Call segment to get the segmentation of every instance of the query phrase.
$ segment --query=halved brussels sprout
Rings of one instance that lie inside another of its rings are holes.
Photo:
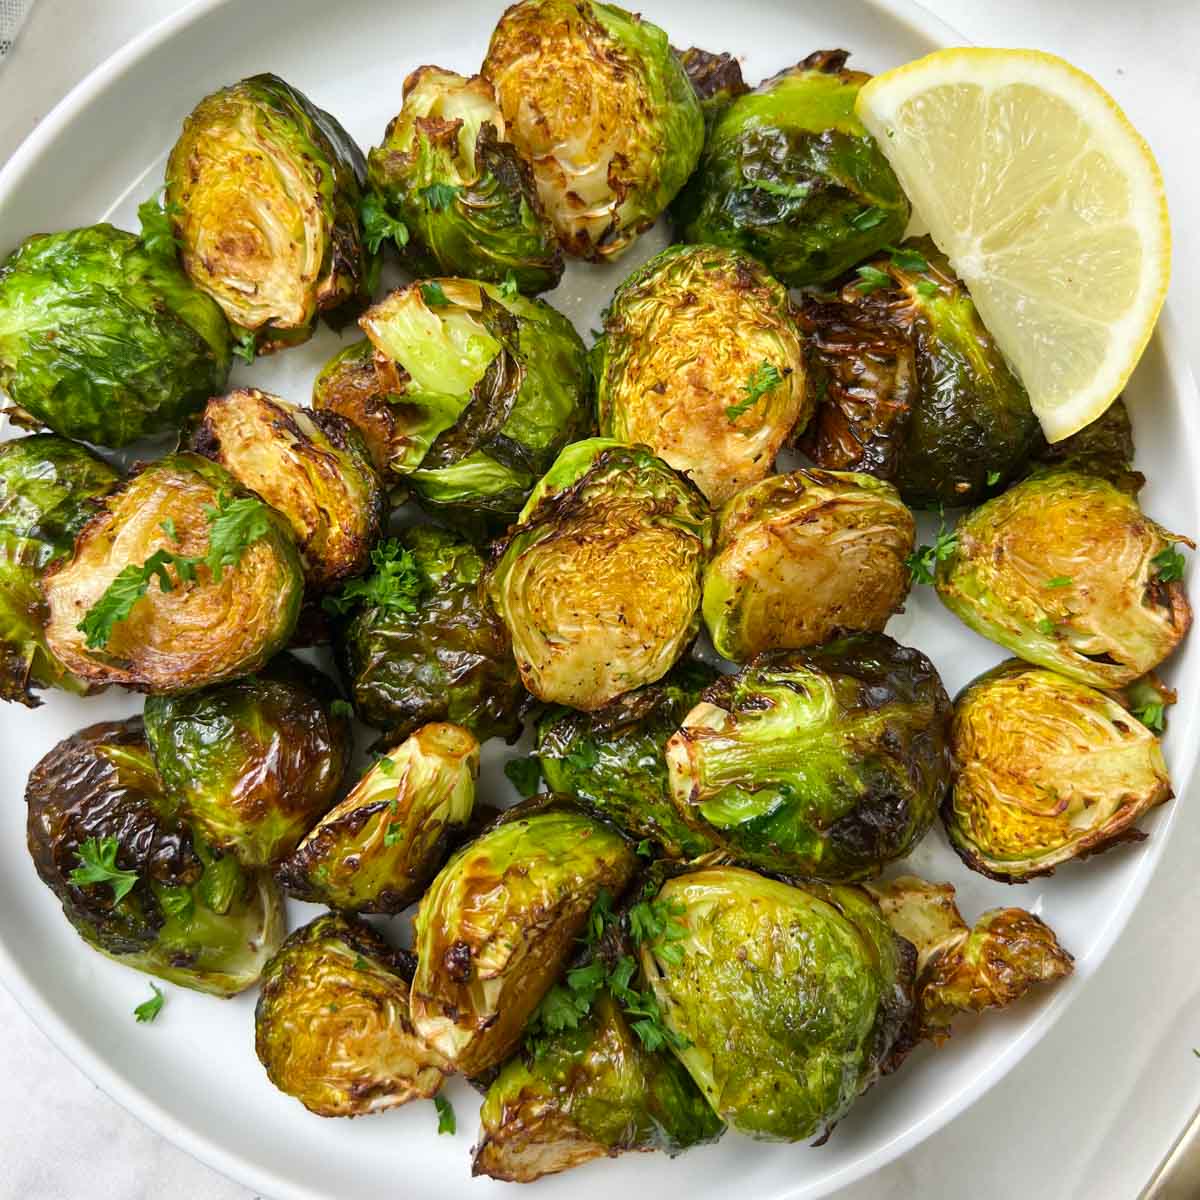
[[[349,721],[330,710],[337,693],[325,675],[287,654],[275,658],[262,673],[182,696],[147,698],[144,713],[147,735],[163,785],[212,845],[235,856],[245,866],[273,866],[293,851],[315,821],[331,807],[338,793],[352,753],[353,738]]]
[[[912,1036],[942,1042],[949,1036],[951,1023],[957,1014],[1005,1007],[1023,997],[1034,984],[1055,982],[1073,972],[1073,957],[1060,946],[1054,932],[1036,916],[1020,908],[995,908],[983,913],[971,928],[966,925],[955,903],[955,888],[949,884],[933,884],[910,875],[868,887],[893,930],[917,949],[916,1004]]]
[[[348,420],[333,413],[301,409],[258,389],[240,389],[209,401],[191,441],[192,449],[221,464],[245,487],[253,491],[287,519],[296,537],[308,586],[324,591],[344,578],[359,574],[367,567],[370,550],[382,530],[387,508],[386,495],[361,436]]]
[[[1182,580],[1184,562],[1174,543],[1193,544],[1184,536],[1170,533],[1142,513],[1135,498],[1102,479],[1066,470],[1052,470],[1022,482],[964,516],[957,524],[949,553],[937,563],[935,583],[940,600],[972,629],[1023,658],[1100,689],[1117,689],[1152,670],[1175,650],[1191,626],[1192,614]]]
[[[413,970],[410,954],[392,949],[365,921],[328,913],[293,932],[267,966],[255,1013],[255,1049],[273,1085],[321,1117],[343,1117],[378,1112],[436,1094],[450,1068],[444,1059],[415,1033],[409,1012],[409,984]]]
[[[343,911],[399,913],[416,899],[443,862],[451,838],[467,826],[472,816],[479,765],[479,743],[468,731],[450,723],[425,725],[379,761],[358,782],[348,796],[319,821],[276,875],[293,896]]]
[[[596,815],[617,825],[634,839],[652,838],[669,858],[693,858],[714,848],[714,840],[684,823],[671,802],[664,751],[668,739],[699,700],[701,692],[715,680],[718,672],[697,660],[684,660],[661,680],[624,694],[589,714],[558,706],[547,709],[538,722],[536,751],[549,791],[571,796]]]
[[[471,1173],[506,1181],[527,1183],[601,1157],[632,1151],[662,1150],[673,1156],[694,1145],[717,1140],[725,1128],[680,1063],[666,1051],[648,1051],[632,1031],[618,1004],[606,992],[595,1002],[591,1014],[577,1027],[553,1035],[539,1056],[522,1054],[511,1059],[488,1089],[480,1114],[482,1130]]]
[[[1119,396],[1100,416],[1077,432],[1057,443],[1040,445],[1034,453],[1032,465],[1035,470],[1061,468],[1103,478],[1129,494],[1136,495],[1145,483],[1145,476],[1133,468],[1135,453],[1132,427],[1127,408]]]
[[[641,943],[641,963],[668,1027],[689,1044],[676,1053],[720,1117],[738,1131],[764,1140],[797,1141],[831,1128],[889,1064],[909,1022],[913,1003],[913,951],[888,926],[875,903],[856,887],[791,886],[736,867],[702,869],[666,881],[657,902],[672,912],[684,935],[651,937]]]
[[[671,246],[634,272],[618,289],[604,319],[604,334],[592,350],[601,434],[629,444],[645,444],[675,469],[687,473],[714,505],[767,475],[791,430],[805,425],[814,407],[806,391],[803,347],[788,292],[753,259],[735,250],[709,246]]]
[[[844,69],[846,51],[820,51],[764,82],[725,108],[708,133],[698,167],[673,204],[671,214],[679,239],[691,243],[709,243],[740,248],[761,260],[774,275],[792,287],[828,281],[903,235],[910,213],[909,203],[888,163],[854,113],[855,98],[869,75]]]
[[[975,679],[957,698],[951,730],[951,749],[957,766],[954,784],[941,812],[952,845],[969,867],[993,878],[1015,883],[1052,873],[1058,864],[1094,854],[1122,842],[1144,839],[1135,824],[1146,811],[1172,797],[1170,779],[1157,737],[1113,697],[1046,669],[1011,660]]]
[[[511,276],[520,290],[531,295],[557,286],[563,270],[563,257],[555,232],[542,209],[532,171],[511,142],[491,84],[481,76],[466,77],[432,66],[420,67],[405,79],[402,111],[388,126],[383,145],[368,152],[368,177],[392,214],[405,224],[409,238],[399,248],[405,264],[417,275],[459,275],[499,284]]]
[[[616,832],[579,812],[563,808],[517,809],[511,811],[448,861],[424,895],[414,921],[418,965],[412,988],[412,1013],[417,1032],[464,1074],[476,1074],[508,1057],[516,1047],[529,1017],[557,978],[600,890],[618,895],[632,875],[636,859],[632,846]]]
[[[863,879],[877,875],[886,863],[904,857],[928,831],[951,778],[947,736],[952,707],[935,668],[925,655],[880,634],[860,634],[805,651],[777,651],[760,655],[737,674],[718,678],[666,746],[672,798],[682,817],[725,845],[741,860],[761,868],[833,880]]]
[[[318,315],[367,297],[370,266],[358,218],[366,165],[361,151],[335,118],[274,74],[258,74],[206,96],[186,119],[166,165],[166,201],[184,267],[194,284],[218,302],[236,332],[261,355],[310,338]]]
[[[487,584],[489,595],[510,632],[523,683],[537,697],[591,712],[624,692],[662,677],[699,630],[700,572],[711,548],[712,520],[704,498],[694,486],[643,447],[629,447],[609,439],[595,438],[568,446],[537,485],[500,550]]]
[[[486,563],[480,552],[458,535],[433,527],[412,527],[374,551],[375,571],[332,603],[351,615],[335,625],[335,644],[342,672],[360,719],[384,731],[383,741],[391,745],[428,722],[447,721],[466,727],[481,741],[494,737],[515,738],[521,727],[520,707],[524,696],[507,631],[480,589]]]
[[[122,446],[143,437],[170,430],[226,385],[231,359],[229,331],[221,309],[191,283],[174,259],[150,249],[136,235],[104,224],[29,238],[0,265],[0,393],[35,421],[65,435],[108,446]]]
[[[151,463],[104,502],[104,509],[81,530],[72,559],[52,567],[42,582],[49,610],[46,632],[47,645],[71,672],[92,683],[117,683],[136,690],[165,694],[187,691],[257,671],[286,644],[297,622],[303,588],[301,565],[287,523],[259,500],[229,500],[240,493],[236,482],[220,465],[186,452]],[[205,560],[220,564],[219,575]]]
[[[891,485],[864,474],[811,469],[770,477],[732,497],[719,512],[715,556],[705,569],[702,614],[716,650],[727,658],[743,662],[768,649],[798,649],[817,645],[843,632],[881,632],[892,614],[901,610],[911,582],[906,560],[913,550],[916,530],[912,515]]]
[[[1002,488],[1019,472],[1040,440],[1040,428],[1024,389],[985,328],[966,288],[929,237],[909,240],[862,267],[842,285],[837,298],[808,298],[800,320],[810,337],[810,385],[821,399],[816,415],[800,439],[800,446],[820,467],[862,470],[894,482],[907,503],[922,507],[971,505]]]
[[[115,961],[189,988],[228,997],[253,985],[284,936],[285,926],[282,900],[268,873],[245,871],[233,857],[219,855],[191,828],[157,776],[140,717],[91,725],[59,743],[32,769],[26,789],[28,847],[40,878],[60,900],[65,915],[86,943]]]
[[[696,47],[692,47],[685,51],[675,51],[678,59],[694,89],[702,111],[706,133],[736,98],[747,93],[750,89],[743,79],[738,59],[727,53],[712,53]]]

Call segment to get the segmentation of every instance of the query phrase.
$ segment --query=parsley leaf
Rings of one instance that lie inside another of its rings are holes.
[[[745,398],[737,403],[726,407],[726,415],[731,423],[735,422],[764,396],[776,388],[783,381],[783,376],[777,367],[767,360],[763,360],[743,386]]]
[[[388,213],[381,197],[376,192],[368,192],[362,202],[360,213],[365,243],[370,254],[377,254],[382,244],[390,236],[399,248],[406,245],[410,237],[405,224]]]
[[[108,884],[112,890],[114,904],[120,903],[135,886],[139,878],[137,871],[119,868],[116,863],[118,843],[116,838],[111,836],[100,839],[88,837],[75,853],[80,865],[70,872],[69,879],[74,885]]]
[[[612,898],[607,889],[602,887],[598,892],[596,898],[590,911],[585,929],[585,941],[591,944],[599,942],[608,927],[617,920],[611,906]]]
[[[644,838],[638,842],[634,852],[639,856],[648,859],[653,857],[652,840],[648,838]]]
[[[164,1002],[164,992],[151,981],[150,986],[154,995],[135,1007],[133,1011],[136,1021],[140,1023],[148,1023],[153,1021],[162,1009]]]
[[[1173,545],[1162,551],[1151,559],[1151,563],[1155,567],[1158,580],[1165,583],[1181,580],[1184,575],[1186,561],[1182,553]]]
[[[443,1096],[438,1095],[433,1098],[438,1117],[438,1134],[456,1134],[456,1116],[450,1101]]]
[[[1073,578],[1068,576],[1058,576],[1050,579],[1046,580],[1043,586],[1050,589],[1056,589],[1070,586],[1073,582]]]
[[[531,755],[527,757],[512,759],[504,763],[504,773],[522,797],[528,798],[536,794],[539,789],[542,773],[540,759]]]
[[[211,572],[214,581],[220,582],[225,566],[236,566],[249,546],[269,534],[271,530],[270,511],[265,503],[258,498],[249,496],[233,499],[222,492],[216,506],[206,506],[205,511],[210,523],[208,551],[204,560]]]
[[[932,545],[922,545],[905,558],[905,564],[909,569],[911,581],[916,584],[933,585],[937,563],[950,557],[957,545],[957,533],[953,530],[947,530],[943,516]]]
[[[351,720],[354,716],[354,710],[351,704],[345,700],[340,698],[336,698],[330,702],[330,711],[332,715]]]
[[[421,194],[432,211],[444,211],[454,200],[461,190],[458,186],[442,182],[436,182],[421,189]]]
[[[886,218],[885,212],[872,206],[861,211],[849,219],[848,224],[858,231],[865,231],[880,225]]]
[[[254,364],[257,353],[257,343],[255,330],[243,329],[239,335],[235,337],[231,346],[231,352],[248,364]]]
[[[1146,727],[1157,733],[1162,733],[1165,729],[1165,705],[1160,702],[1151,702],[1132,710],[1132,714]]]
[[[993,486],[999,482],[1001,477],[1001,472],[996,470],[992,470],[987,473],[986,480],[988,486]]]
[[[857,268],[858,280],[853,286],[865,296],[883,288],[891,287],[892,283],[891,276],[886,272],[870,265],[865,265]]]
[[[1055,630],[1055,623],[1048,617],[1041,617],[1036,623],[1036,628],[1043,634],[1049,636],[1054,634]]]
[[[405,839],[405,829],[402,822],[395,822],[389,821],[388,825],[385,831],[383,840],[384,846],[390,848],[404,841]]]
[[[937,284],[929,280],[922,279],[915,282],[915,289],[920,296],[927,299],[932,298],[938,295],[940,290]]]
[[[361,971],[366,971],[370,969],[370,965],[367,959],[362,955],[358,953],[352,965],[354,970]]]
[[[394,774],[396,767],[395,761],[390,757],[386,755],[381,755],[377,760],[375,764],[382,774],[390,777]]]
[[[142,564],[128,564],[114,578],[101,596],[89,609],[77,626],[78,630],[86,635],[85,646],[90,649],[102,648],[107,644],[115,624],[126,619],[139,599],[145,595],[153,578],[157,577],[162,591],[167,592],[173,591],[174,583],[165,568],[176,561],[176,556],[164,549],[157,550]]]
[[[499,285],[499,293],[502,298],[508,300],[516,298],[519,293],[519,287],[517,278],[510,269],[506,274],[504,281]]]
[[[173,517],[168,517],[159,524],[160,529],[173,541],[178,543],[179,539]]]
[[[887,245],[883,248],[889,251],[891,263],[899,269],[907,271],[923,271],[928,270],[929,266],[928,262],[922,254],[913,248]]]
[[[418,608],[417,602],[424,588],[425,581],[410,551],[402,546],[397,539],[391,537],[371,550],[372,574],[345,582],[338,594],[325,597],[322,603],[324,610],[335,615],[344,615],[360,604],[389,611],[416,613]]]
[[[145,249],[153,255],[175,258],[180,243],[174,233],[172,218],[182,216],[182,210],[178,205],[171,203],[163,205],[159,202],[164,188],[160,189],[137,207],[137,214],[141,228],[139,239]]]
[[[630,909],[628,915],[630,934],[636,944],[651,941],[677,942],[687,937],[687,929],[678,919],[686,911],[681,902],[655,901],[640,901]]]
[[[450,303],[440,283],[436,281],[431,281],[421,285],[421,294],[426,305],[433,307],[441,307],[446,306]]]

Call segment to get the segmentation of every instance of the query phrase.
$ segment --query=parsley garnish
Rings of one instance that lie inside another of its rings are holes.
[[[137,871],[119,868],[116,864],[118,845],[117,838],[109,836],[99,839],[94,837],[86,839],[77,850],[76,857],[81,865],[70,871],[69,879],[74,885],[108,884],[112,890],[114,904],[120,903],[135,886],[139,878]]]
[[[532,755],[527,757],[511,759],[504,764],[504,773],[522,797],[529,798],[538,792],[542,775],[540,760]]]
[[[452,1105],[444,1096],[438,1095],[433,1098],[438,1117],[438,1134],[456,1134],[456,1118]]]
[[[921,253],[912,248],[887,245],[883,248],[889,251],[891,263],[899,269],[909,271],[928,271],[929,263]]]
[[[396,767],[395,761],[390,756],[382,755],[377,760],[376,765],[382,774],[389,776],[394,774]]]
[[[370,965],[367,959],[362,954],[357,954],[353,964],[353,969],[360,971],[366,971],[370,969]]]
[[[1058,576],[1050,579],[1046,580],[1043,586],[1052,589],[1056,589],[1070,586],[1073,582],[1073,578],[1068,576]]]
[[[271,530],[270,511],[265,503],[255,497],[232,499],[225,493],[220,493],[216,506],[205,506],[204,510],[210,524],[208,551],[203,561],[211,571],[214,581],[220,582],[225,567],[237,565],[247,548],[255,542],[267,536]]]
[[[149,984],[154,995],[135,1007],[133,1011],[136,1021],[140,1023],[148,1023],[153,1021],[162,1009],[164,1002],[164,993],[153,983]]]
[[[393,538],[384,541],[372,549],[370,558],[374,569],[373,574],[346,582],[338,594],[325,597],[322,603],[325,610],[333,615],[344,615],[358,604],[407,613],[417,613],[417,601],[424,587],[424,580],[410,551]]]
[[[583,940],[588,944],[596,944],[603,936],[608,927],[617,920],[611,906],[611,896],[607,889],[602,887],[598,892],[589,914]]]
[[[160,522],[159,528],[173,541],[177,543],[179,540],[174,520],[173,518],[169,517]]]
[[[932,298],[938,295],[940,290],[937,284],[929,280],[922,279],[915,282],[915,289],[920,296],[924,298]]]
[[[653,857],[652,840],[648,838],[644,838],[638,842],[634,852],[639,856],[648,859]]]
[[[853,286],[864,295],[868,295],[880,289],[890,287],[892,283],[891,276],[886,272],[870,265],[865,265],[857,268],[858,280]]]
[[[244,329],[233,341],[231,348],[232,353],[248,364],[254,364],[257,352],[257,342],[255,330]]]
[[[172,218],[182,216],[182,209],[175,203],[160,204],[160,198],[164,189],[160,189],[138,206],[137,213],[141,228],[139,240],[148,252],[155,255],[174,258],[180,244],[174,233]]]
[[[421,285],[421,294],[426,305],[433,307],[444,307],[450,303],[440,283],[436,281],[431,281]]]
[[[782,382],[783,376],[777,367],[767,360],[763,360],[743,386],[745,398],[737,403],[726,407],[726,415],[731,423],[735,422],[764,396],[770,392]]]
[[[1164,583],[1176,581],[1183,579],[1186,562],[1183,554],[1172,545],[1162,551],[1151,559],[1152,565],[1156,568],[1157,578]]]
[[[993,486],[1000,481],[1001,476],[1001,472],[996,470],[992,470],[987,473],[986,480],[988,486]]]
[[[405,830],[403,824],[399,822],[389,822],[384,834],[384,846],[390,848],[404,841],[405,839]]]
[[[354,710],[351,704],[342,698],[337,698],[330,702],[330,710],[332,715],[349,719],[354,718]]]
[[[1132,710],[1133,715],[1146,727],[1157,733],[1162,733],[1165,728],[1165,705],[1160,702],[1150,702],[1140,707]]]
[[[368,251],[373,254],[378,253],[383,242],[390,236],[399,248],[405,246],[410,238],[405,224],[388,213],[382,200],[375,192],[368,192],[364,198],[360,210],[364,238]]]
[[[440,212],[446,209],[453,201],[461,190],[458,186],[441,182],[436,182],[421,189],[421,193],[431,210]]]
[[[956,549],[957,535],[954,530],[947,530],[943,517],[940,513],[940,524],[932,545],[921,545],[905,559],[905,564],[909,569],[911,581],[916,584],[933,585],[937,563],[950,557]]]
[[[1055,624],[1049,617],[1042,617],[1036,623],[1036,628],[1043,634],[1049,636],[1055,633]]]
[[[870,207],[861,211],[849,219],[848,223],[857,230],[866,231],[879,225],[886,219],[886,215],[878,208]]]
[[[506,274],[504,281],[499,286],[499,293],[502,299],[510,300],[516,298],[519,293],[519,287],[517,279],[513,272],[510,269]]]

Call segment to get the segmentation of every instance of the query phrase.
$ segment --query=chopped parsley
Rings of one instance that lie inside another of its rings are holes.
[[[425,581],[410,551],[402,546],[397,539],[389,538],[371,550],[372,574],[345,582],[337,594],[325,597],[322,603],[324,610],[334,615],[344,615],[359,605],[407,613],[416,613],[418,600],[424,588]]]
[[[999,482],[1001,478],[1001,472],[997,470],[992,470],[987,473],[986,480],[988,486],[993,486]]]
[[[330,702],[330,710],[332,715],[349,719],[353,719],[354,715],[354,710],[351,704],[342,698],[337,698]]]
[[[868,295],[880,289],[891,287],[892,283],[891,276],[886,272],[869,264],[857,268],[858,281],[853,285],[861,294]]]
[[[118,867],[116,863],[118,843],[116,838],[111,836],[98,839],[94,837],[86,839],[77,850],[76,857],[80,865],[71,871],[69,877],[71,883],[81,887],[96,884],[108,884],[112,890],[114,904],[120,903],[131,891],[139,879],[137,871]]]
[[[743,386],[744,399],[725,408],[726,415],[731,423],[735,422],[761,399],[776,388],[783,381],[783,376],[777,367],[767,360],[763,360]]]
[[[949,558],[955,551],[957,544],[957,535],[954,530],[945,528],[944,515],[940,514],[940,524],[932,545],[921,545],[905,558],[905,564],[909,569],[911,581],[916,584],[933,585],[937,564]]]
[[[517,278],[510,269],[506,274],[504,281],[499,286],[499,293],[502,298],[508,300],[515,299],[519,293],[519,287]]]
[[[243,329],[234,339],[231,346],[232,353],[248,364],[253,364],[257,354],[257,340],[255,330]]]
[[[440,1134],[456,1134],[456,1116],[450,1101],[440,1094],[433,1098],[438,1118],[437,1133]]]
[[[444,307],[450,303],[440,283],[436,281],[431,281],[421,285],[421,294],[426,305],[433,307]]]
[[[360,971],[366,971],[370,969],[370,964],[366,958],[362,955],[358,953],[353,963],[353,969]]]
[[[1186,561],[1183,555],[1173,544],[1162,551],[1151,559],[1151,563],[1155,567],[1158,580],[1165,583],[1183,579]]]
[[[923,271],[928,270],[929,266],[928,262],[920,252],[912,248],[887,245],[885,249],[889,251],[891,263],[899,269],[907,271]]]
[[[1046,580],[1043,586],[1050,589],[1056,589],[1070,586],[1073,582],[1073,578],[1069,576],[1057,576],[1050,579]]]
[[[396,767],[395,761],[390,757],[386,755],[381,755],[376,762],[376,766],[383,775],[390,776],[394,774]]]
[[[1047,617],[1042,617],[1036,623],[1036,627],[1038,631],[1047,636],[1053,635],[1056,627],[1054,621]]]
[[[458,186],[441,182],[436,182],[421,189],[421,194],[432,211],[443,211],[450,206],[461,190]]]
[[[861,231],[865,231],[880,225],[886,218],[886,214],[880,209],[873,207],[868,207],[849,219],[848,223],[855,229]]]
[[[920,296],[927,299],[932,298],[938,295],[940,290],[937,284],[932,281],[922,279],[915,282],[915,289]]]
[[[370,253],[377,254],[383,242],[389,238],[393,239],[398,247],[406,245],[409,239],[409,233],[405,224],[388,213],[382,200],[375,192],[368,192],[361,205],[361,218],[365,243]]]
[[[634,852],[640,857],[648,859],[653,857],[653,851],[651,839],[647,838],[643,838],[637,845]]]
[[[150,987],[154,995],[137,1006],[133,1010],[136,1021],[140,1023],[148,1023],[154,1021],[164,1005],[164,992],[156,985],[150,982]]]
[[[542,776],[540,760],[535,756],[511,759],[504,764],[504,773],[522,797],[528,798],[536,794],[539,789]]]
[[[405,830],[402,822],[389,822],[385,831],[383,840],[384,846],[390,848],[404,841],[405,839]]]

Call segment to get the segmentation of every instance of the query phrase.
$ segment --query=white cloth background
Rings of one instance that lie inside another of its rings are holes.
[[[0,60],[4,59],[11,50],[16,37],[33,3],[33,0],[0,0]]]

